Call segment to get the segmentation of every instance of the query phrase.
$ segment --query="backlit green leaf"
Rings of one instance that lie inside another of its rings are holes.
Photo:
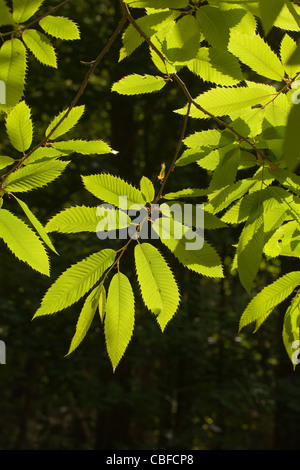
[[[21,168],[16,172],[10,174],[5,181],[5,192],[26,192],[36,188],[42,187],[53,181],[60,176],[69,163],[68,161],[47,161],[28,165]]]
[[[18,151],[23,153],[31,146],[33,135],[33,126],[31,118],[31,111],[27,104],[23,100],[13,108],[9,113],[6,119],[6,129],[11,143]]]
[[[75,126],[84,113],[85,108],[84,104],[80,106],[74,106],[71,110],[67,109],[58,114],[51,122],[47,128],[45,134],[52,141],[61,136],[65,134]]]
[[[44,0],[13,0],[13,18],[16,23],[22,23],[26,21],[30,18],[37,12]]]
[[[259,327],[271,313],[273,309],[287,298],[300,283],[300,271],[295,271],[284,275],[269,285],[267,286],[252,299],[241,316],[239,328],[240,330],[247,325],[253,322],[256,322],[256,331]]]
[[[35,233],[20,219],[6,209],[0,209],[0,238],[2,238],[14,255],[20,260],[28,264],[32,268],[37,271],[48,276],[50,270],[48,257],[44,247],[41,241]]]
[[[134,327],[135,316],[134,305],[134,297],[132,288],[128,279],[125,275],[119,272],[112,278],[108,291],[106,306],[106,311],[104,328],[107,351],[114,371],[119,363],[131,339]]]
[[[134,252],[137,275],[142,297],[145,304],[148,309],[157,316],[157,320],[163,332],[168,323],[177,311],[180,300],[180,296],[176,282],[172,272],[161,254],[156,247],[148,243],[137,244]]]
[[[85,302],[78,319],[75,333],[72,339],[70,347],[67,355],[70,355],[81,343],[85,337],[89,329],[95,315],[96,309],[97,309],[100,295],[100,288],[98,285],[88,296]]]
[[[46,293],[39,308],[33,317],[51,314],[62,310],[70,306],[75,303],[80,299],[96,284],[107,269],[113,264],[115,257],[115,251],[110,249],[105,249],[91,255],[68,268],[59,276]]]
[[[162,242],[184,266],[193,271],[208,277],[223,277],[223,272],[221,260],[215,250],[200,236],[196,232],[174,220],[164,217],[156,220],[153,224],[153,229],[159,236]]]
[[[161,90],[166,84],[166,80],[162,77],[150,75],[142,75],[132,74],[127,76],[123,78],[112,86],[112,90],[120,94],[129,95],[141,94],[145,93],[149,93]]]
[[[23,201],[14,196],[17,201],[31,223],[32,225],[35,229],[40,237],[44,242],[54,253],[58,254],[44,228],[40,222],[30,209],[27,204]]]
[[[55,50],[51,44],[48,38],[42,33],[36,30],[30,29],[26,29],[22,36],[24,42],[28,48],[33,54],[41,63],[52,67],[57,68],[57,60]]]
[[[0,104],[0,110],[7,112],[15,105],[19,102],[23,95],[25,83],[26,69],[26,50],[24,44],[18,39],[14,38],[6,41],[2,44],[0,51],[0,80],[5,83],[6,91],[6,104]]]
[[[86,189],[99,199],[122,209],[126,209],[136,204],[144,206],[145,202],[145,199],[141,191],[123,180],[119,177],[107,174],[94,174],[96,175],[82,176],[83,183]]]
[[[69,140],[71,141],[54,142],[52,145],[53,148],[57,149],[63,153],[65,152],[68,153],[75,152],[81,154],[87,155],[96,154],[102,155],[103,154],[112,153],[112,150],[108,144],[101,140],[88,141],[82,140]]]
[[[6,4],[5,0],[0,0],[0,26],[10,25],[14,24],[14,20],[13,19],[10,11]]]
[[[39,23],[45,32],[49,34],[54,37],[65,40],[73,40],[80,39],[80,34],[78,26],[73,21],[68,18],[57,16],[48,15],[41,19]]]

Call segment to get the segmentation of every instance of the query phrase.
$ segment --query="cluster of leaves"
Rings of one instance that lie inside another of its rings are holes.
[[[54,232],[66,233],[97,232],[99,237],[105,239],[107,230],[133,229],[133,235],[120,250],[103,249],[72,265],[54,282],[45,295],[35,317],[52,314],[71,306],[87,294],[68,354],[77,348],[87,333],[97,309],[103,322],[108,355],[115,370],[127,347],[133,333],[135,321],[135,301],[131,282],[122,271],[121,264],[129,243],[135,243],[134,256],[137,278],[144,304],[154,315],[162,331],[177,311],[180,304],[180,292],[171,269],[157,247],[140,239],[142,225],[151,223],[151,229],[183,266],[197,274],[213,278],[224,277],[221,258],[214,248],[205,240],[195,218],[190,224],[181,222],[181,212],[170,211],[171,204],[181,208],[186,198],[204,198],[204,230],[225,228],[229,225],[242,227],[236,246],[232,270],[236,270],[245,289],[250,294],[263,257],[270,259],[280,256],[300,257],[299,211],[300,179],[296,174],[299,163],[300,151],[298,126],[300,115],[300,106],[294,105],[295,91],[293,87],[300,73],[299,50],[292,34],[300,32],[300,7],[288,0],[271,1],[266,9],[266,1],[232,1],[210,0],[206,2],[183,0],[122,0],[123,23],[129,22],[123,33],[120,60],[126,60],[143,42],[147,45],[156,75],[130,74],[112,85],[112,91],[124,95],[158,92],[172,85],[179,85],[187,100],[187,105],[173,111],[184,117],[182,135],[172,162],[168,164],[167,172],[159,176],[161,186],[157,195],[151,181],[144,175],[138,189],[117,176],[103,173],[81,177],[85,188],[100,201],[111,205],[94,207],[78,206],[65,209],[50,219],[44,228],[23,201],[13,194],[45,186],[59,176],[68,164],[63,158],[75,152],[85,154],[114,153],[104,141],[55,141],[77,123],[84,110],[82,106],[74,106],[64,111],[51,122],[45,134],[45,140],[32,149],[33,129],[30,109],[22,99],[25,78],[26,56],[24,44],[16,37],[5,42],[0,51],[0,77],[7,85],[8,101],[4,107],[7,133],[12,145],[22,156],[12,170],[3,176],[0,192],[2,203],[6,194],[13,195],[24,211],[39,237],[22,221],[5,209],[0,209],[0,235],[17,257],[42,273],[49,274],[49,261],[42,242],[55,251],[48,234]],[[12,15],[2,0],[0,6],[2,24],[13,24],[16,36],[20,34],[27,48],[45,65],[56,66],[52,46],[42,33],[19,23],[27,21],[37,10],[42,1],[15,1]],[[286,274],[264,289],[253,298],[241,316],[240,329],[255,321],[257,330],[277,305],[291,295],[300,283],[300,270]],[[172,193],[164,193],[165,185],[173,170],[187,165],[195,165],[207,171],[210,179],[208,188],[184,188]],[[286,313],[283,328],[283,338],[289,357],[293,358],[293,342],[299,339],[299,293],[296,292]],[[39,24],[48,34],[65,39],[77,39],[78,29],[69,19],[47,15],[39,20]],[[184,68],[212,86],[194,99],[179,74]],[[188,118],[210,121],[213,128],[185,136]],[[279,51],[274,52],[264,38],[273,26],[284,32]],[[132,206],[145,215],[136,226],[126,212]],[[2,168],[17,162],[4,155],[0,160]],[[198,242],[199,249],[189,251],[186,246],[192,238]],[[158,217],[153,217],[152,206],[160,203]],[[136,21],[131,12],[135,9],[143,12]],[[257,78],[249,80],[249,70]],[[125,196],[127,200],[125,208],[121,202]],[[179,157],[182,144],[185,148]]]

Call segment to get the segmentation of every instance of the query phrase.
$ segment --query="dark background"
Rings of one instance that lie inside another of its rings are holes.
[[[255,335],[251,328],[238,335],[239,318],[250,298],[242,288],[236,275],[228,274],[238,233],[235,228],[207,233],[207,237],[224,259],[226,277],[222,281],[206,279],[184,269],[162,248],[176,275],[182,295],[181,308],[162,335],[154,318],[143,306],[136,282],[131,250],[122,259],[121,270],[130,277],[136,296],[136,324],[133,339],[114,375],[106,353],[101,322],[97,314],[85,341],[69,358],[64,357],[68,350],[82,303],[52,316],[31,320],[45,291],[64,269],[101,247],[116,246],[109,241],[101,242],[93,234],[68,236],[56,234],[52,238],[61,256],[51,256],[52,272],[50,281],[14,259],[4,244],[0,243],[0,338],[6,342],[8,364],[1,366],[0,431],[0,450],[51,449],[209,450],[224,449],[300,449],[300,392],[299,369],[294,372],[284,350],[281,334],[284,305],[275,311]],[[77,204],[97,204],[96,200],[82,188],[80,175],[107,172],[120,176],[137,186],[142,175],[148,176],[156,185],[161,163],[170,164],[181,132],[182,118],[171,111],[185,104],[184,97],[176,84],[168,84],[163,93],[124,98],[110,91],[112,83],[128,73],[159,73],[151,64],[146,46],[141,46],[132,57],[118,63],[120,40],[118,40],[98,68],[79,103],[86,105],[86,112],[79,124],[67,138],[105,139],[119,152],[118,156],[75,156],[62,178],[45,188],[22,196],[43,223],[64,207]],[[25,99],[32,108],[35,124],[35,143],[39,142],[49,121],[72,101],[87,70],[80,62],[93,60],[105,45],[120,19],[119,2],[106,0],[76,0],[60,10],[58,14],[71,17],[79,24],[83,40],[71,42],[53,41],[58,52],[59,70],[51,70],[30,57]],[[207,176],[196,166],[175,169],[166,189],[171,191],[186,187],[207,187]],[[259,289],[297,264],[277,261],[262,264],[255,289]],[[195,96],[207,87],[199,78],[183,71],[181,75]],[[12,154],[1,122],[1,154]],[[187,132],[204,129],[204,122],[191,121]],[[268,38],[276,50],[281,36],[276,31]],[[5,208],[20,213],[14,200],[5,201]],[[47,2],[41,14],[55,3]]]

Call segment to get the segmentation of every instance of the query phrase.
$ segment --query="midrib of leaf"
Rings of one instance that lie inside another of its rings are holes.
[[[19,134],[22,144],[23,149],[25,149],[25,142],[23,136],[21,125],[20,116],[18,116],[18,122]]]

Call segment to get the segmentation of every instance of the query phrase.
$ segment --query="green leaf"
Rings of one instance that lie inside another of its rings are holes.
[[[65,17],[48,15],[40,20],[39,24],[45,32],[56,38],[67,40],[75,40],[80,39],[80,32],[77,24],[68,18]]]
[[[17,201],[31,223],[32,225],[35,229],[40,237],[44,242],[54,253],[58,254],[51,241],[44,228],[37,218],[33,213],[25,202],[19,199],[15,196],[14,196]]]
[[[300,159],[300,135],[299,131],[300,113],[300,105],[294,105],[291,110],[290,114],[289,114],[283,146],[283,155],[287,165],[289,171],[294,171],[297,167],[299,163]]]
[[[252,299],[243,313],[240,320],[239,329],[240,330],[247,325],[253,322],[256,322],[256,330],[257,330],[277,305],[284,301],[294,290],[300,284],[300,271],[295,271],[284,275],[266,287]]]
[[[102,322],[104,321],[106,310],[106,292],[105,288],[103,284],[101,284],[100,287],[100,293],[98,305],[99,311],[99,315]]]
[[[204,206],[200,209],[204,211],[203,217],[197,217],[197,210],[196,206],[192,206],[192,210],[189,209],[190,211],[188,218],[184,218],[185,210],[187,208],[187,204],[182,202],[176,201],[160,204],[160,209],[162,213],[173,218],[181,223],[190,227],[200,228],[202,231],[205,227],[205,230],[210,229],[217,229],[226,227],[226,224],[223,222],[216,216],[206,211]],[[165,210],[166,206],[168,206],[168,211]],[[170,210],[172,211],[170,215]]]
[[[136,244],[134,252],[136,270],[143,300],[148,309],[157,316],[157,320],[162,330],[163,331],[178,309],[180,297],[176,281],[171,270],[163,257],[156,247],[148,243]]]
[[[31,118],[31,111],[27,104],[23,100],[13,108],[9,113],[6,119],[6,127],[7,133],[11,143],[18,151],[23,153],[31,146],[33,137],[33,126]]]
[[[299,342],[300,338],[299,331],[300,326],[299,322],[300,318],[300,296],[298,293],[293,299],[285,314],[284,318],[282,336],[284,345],[289,358],[293,364],[294,368],[299,362],[298,356],[300,343]],[[298,345],[298,347],[295,351],[295,349]]]
[[[237,248],[237,264],[239,277],[242,284],[249,294],[253,283],[258,271],[262,256],[264,243],[264,218],[262,213],[257,218],[257,209],[256,207],[250,216],[240,236]]]
[[[187,15],[180,18],[177,22],[173,22],[173,26],[167,35],[163,47],[163,51],[168,59],[172,62],[186,62],[196,57],[200,43],[200,29],[197,20],[192,15]]]
[[[90,232],[96,233],[99,222],[104,219],[109,223],[106,229],[123,228],[128,227],[131,221],[130,217],[126,214],[120,211],[113,209],[105,208],[100,206],[96,207],[77,206],[68,208],[53,216],[48,222],[45,228],[48,233],[53,232],[67,233]]]
[[[189,70],[200,77],[202,80],[214,83],[219,85],[230,86],[237,84],[243,80],[243,75],[238,60],[231,54],[227,51],[212,48],[201,47],[198,52],[196,57],[186,64]]]
[[[276,169],[271,169],[270,172],[275,178],[278,182],[289,190],[295,192],[296,195],[300,196],[300,176],[292,172],[290,172],[282,168],[274,168]]]
[[[107,351],[114,371],[119,363],[131,339],[134,327],[135,316],[134,305],[134,295],[128,278],[119,271],[112,279],[108,291],[106,307],[106,311],[104,328]]]
[[[282,10],[275,21],[274,22],[274,26],[275,26],[284,30],[294,31],[298,31],[300,30],[298,21],[297,20],[293,15],[289,9],[290,5],[291,7],[291,2],[286,2],[283,7]],[[300,11],[300,7],[296,5],[293,4],[294,9],[295,13],[299,15]]]
[[[12,252],[17,258],[26,263],[33,269],[48,276],[50,271],[48,256],[42,243],[35,233],[20,219],[6,209],[0,209],[0,238],[2,238]]]
[[[44,0],[13,0],[13,18],[16,23],[22,23],[26,21],[30,18],[37,12]]]
[[[152,61],[155,66],[162,73],[168,75],[175,73],[183,66],[179,65],[178,68],[176,64],[172,64],[167,60],[165,58],[163,50],[163,45],[165,41],[165,38],[170,28],[170,24],[168,24],[154,34],[151,38],[151,42],[154,47],[161,53],[160,57],[157,52],[151,47],[149,45],[149,50]]]
[[[16,161],[12,158],[7,156],[0,156],[0,170],[1,170],[8,166],[13,164]]]
[[[55,68],[57,68],[57,60],[55,50],[51,44],[48,38],[42,33],[36,30],[30,29],[26,29],[22,36],[24,42],[28,48],[33,54],[38,61],[45,65]]]
[[[68,154],[70,152],[65,152],[63,153],[51,147],[47,146],[48,147],[42,146],[33,151],[30,155],[25,161],[24,159],[24,165],[28,165],[34,163],[41,162],[45,162],[51,160],[56,159],[62,156],[66,153]]]
[[[295,41],[287,34],[286,33],[282,40],[281,45],[280,51],[281,59],[283,66],[286,72],[289,76],[291,78],[295,77],[296,75],[300,70],[300,64],[299,55],[298,57],[298,61],[295,63],[290,64],[289,61],[291,57],[295,52],[297,49],[297,45]]]
[[[0,0],[0,26],[11,25],[15,24],[14,23],[11,13],[9,9],[6,4],[5,0]]]
[[[47,128],[45,133],[46,137],[49,137],[52,141],[61,136],[65,134],[75,126],[84,113],[85,108],[84,104],[80,106],[74,106],[69,112],[69,109],[63,111],[56,116],[51,122]]]
[[[267,35],[273,26],[273,25],[280,13],[285,3],[284,0],[268,0],[268,3],[264,0],[259,0],[260,17],[261,17],[265,34],[266,35]]]
[[[45,186],[59,177],[69,163],[69,161],[48,161],[28,165],[21,168],[16,172],[11,173],[5,181],[4,188],[6,192],[26,192],[36,188]]]
[[[233,32],[230,37],[230,41],[228,50],[257,73],[269,79],[281,82],[285,75],[284,67],[277,56],[260,35],[249,36],[244,34]]]
[[[177,18],[180,14],[180,12],[170,11],[161,11],[150,14],[148,14],[140,18],[136,19],[136,23],[147,36],[150,37],[163,26],[169,23]],[[145,40],[139,33],[133,25],[129,24],[124,33],[122,37],[123,46],[120,52],[120,61],[134,52],[134,50],[142,44]]]
[[[219,8],[211,5],[205,5],[197,10],[196,17],[198,22],[200,26],[201,31],[210,45],[218,49],[227,49],[229,38],[229,27],[224,14]]]
[[[223,271],[221,261],[215,250],[194,231],[174,220],[164,217],[156,220],[152,226],[154,230],[159,236],[162,242],[184,266],[193,271],[208,277],[223,278]]]
[[[232,88],[213,88],[198,96],[195,100],[196,103],[213,115],[219,117],[230,115],[235,112],[247,108],[260,104],[263,105],[269,102],[273,98],[276,91],[274,87],[262,84],[256,84],[252,86]],[[190,117],[204,119],[208,119],[210,116],[194,106],[192,106],[190,113]],[[179,114],[186,115],[187,107],[185,107],[175,111]]]
[[[209,186],[209,190],[214,191],[229,185],[233,184],[235,181],[238,168],[241,156],[241,153],[240,149],[235,143],[224,148],[224,153],[212,176],[211,181]]]
[[[136,8],[145,8],[149,7],[155,9],[173,8],[176,9],[184,8],[188,5],[189,1],[190,0],[129,0],[125,2],[131,6],[131,7]]]
[[[295,220],[283,224],[278,228],[268,240],[264,247],[264,252],[268,258],[275,258],[279,256],[283,256],[300,257],[300,239],[299,222]]]
[[[96,310],[98,306],[100,294],[100,288],[98,285],[88,296],[85,301],[85,302],[78,319],[75,333],[72,339],[71,344],[67,356],[71,354],[81,343],[85,337],[89,329],[95,315]]]
[[[206,196],[207,194],[207,189],[191,188],[187,188],[174,192],[172,192],[164,194],[164,199],[170,200],[174,199],[192,197],[197,197]]]
[[[107,174],[94,174],[96,175],[82,176],[83,183],[86,189],[99,199],[122,209],[127,209],[136,204],[144,206],[145,200],[142,192],[130,184],[126,182],[119,177]],[[127,200],[123,199],[127,197]]]
[[[206,205],[206,210],[211,213],[215,214],[219,212],[228,207],[231,203],[235,201],[244,195],[249,189],[255,185],[255,181],[251,179],[243,179],[245,180],[240,180],[233,184],[214,192],[209,199],[209,201]]]
[[[39,308],[35,314],[34,317],[55,313],[64,309],[72,305],[82,298],[99,280],[103,274],[113,263],[115,259],[115,251],[110,249],[105,249],[93,254],[66,269],[56,280],[48,290],[45,295]]]
[[[6,84],[6,104],[0,105],[0,110],[7,112],[15,105],[19,102],[23,95],[25,82],[26,68],[26,50],[24,44],[18,39],[14,38],[6,41],[2,44],[0,51],[0,79]]]
[[[98,154],[100,155],[110,153],[115,153],[108,144],[101,140],[88,141],[84,140],[69,140],[71,141],[53,142],[52,147],[64,153],[65,152],[69,153],[74,152],[85,155]]]
[[[149,93],[161,90],[166,84],[166,80],[162,77],[150,75],[144,74],[146,75],[131,74],[123,78],[119,81],[113,84],[112,90],[120,94],[127,95],[133,95],[138,94]]]
[[[151,203],[154,199],[155,195],[155,191],[154,187],[152,183],[147,177],[143,176],[140,181],[140,189],[145,199],[145,201]]]

